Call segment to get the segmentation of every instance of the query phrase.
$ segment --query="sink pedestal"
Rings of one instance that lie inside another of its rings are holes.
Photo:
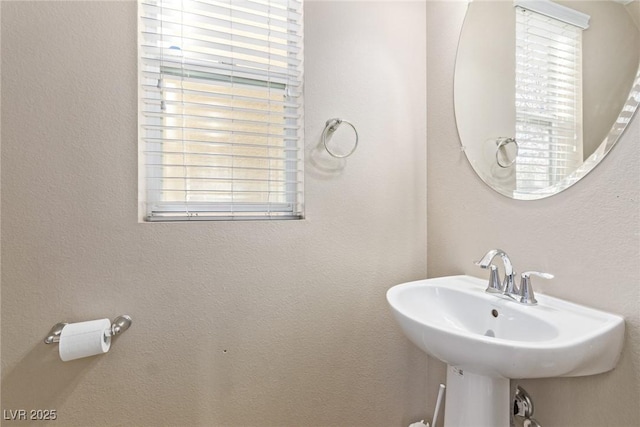
[[[446,400],[444,422],[444,427],[510,427],[510,415],[513,411],[510,393],[510,380],[505,378],[496,378],[472,373],[448,366],[447,377]]]

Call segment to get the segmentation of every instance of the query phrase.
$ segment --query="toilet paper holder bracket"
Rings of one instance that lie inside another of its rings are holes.
[[[132,323],[132,318],[128,315],[122,315],[115,318],[106,334],[108,336],[115,336],[125,331],[130,327]],[[58,343],[63,329],[68,323],[61,322],[56,324],[53,326],[44,340],[44,343],[47,344]]]

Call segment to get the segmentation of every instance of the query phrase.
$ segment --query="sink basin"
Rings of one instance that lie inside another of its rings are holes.
[[[624,319],[619,316],[536,293],[537,305],[527,306],[497,294],[485,293],[487,280],[466,276],[451,276],[406,283],[392,287],[387,293],[387,299],[399,324],[408,338],[425,352],[459,370],[490,377],[519,379],[566,376],[581,376],[601,373],[614,368],[622,350],[624,331]]]

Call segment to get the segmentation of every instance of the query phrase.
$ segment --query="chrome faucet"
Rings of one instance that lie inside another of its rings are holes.
[[[552,274],[533,271],[529,271],[522,273],[520,287],[516,287],[515,282],[516,273],[508,256],[502,249],[492,249],[484,255],[480,261],[476,261],[475,264],[484,269],[490,269],[490,273],[489,282],[485,292],[494,293],[498,293],[527,305],[535,305],[537,302],[533,290],[530,277],[533,275],[547,279],[554,278]],[[491,263],[496,256],[500,256],[504,265],[505,273],[505,278],[501,283],[497,267]]]
[[[516,273],[508,256],[502,249],[492,249],[484,255],[480,261],[476,261],[475,264],[484,269],[490,269],[491,273],[490,274],[489,283],[486,292],[499,293],[508,296],[513,296],[520,293],[515,284],[515,279]],[[496,256],[501,256],[505,271],[505,277],[501,284],[499,274],[496,266],[491,263]]]

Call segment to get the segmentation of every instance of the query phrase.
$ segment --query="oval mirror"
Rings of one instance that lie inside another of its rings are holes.
[[[503,195],[521,200],[539,199],[556,194],[574,184],[595,167],[606,155],[621,135],[640,103],[640,0],[555,1],[543,0],[490,1],[476,0],[469,3],[459,43],[455,69],[454,96],[456,120],[463,150],[472,166],[483,181]]]

